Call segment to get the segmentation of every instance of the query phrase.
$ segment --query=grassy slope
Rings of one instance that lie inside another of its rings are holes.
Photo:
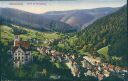
[[[20,36],[23,40],[27,40],[35,38],[36,39],[41,40],[39,41],[43,41],[47,40],[47,41],[60,38],[60,34],[54,33],[45,32],[41,32],[29,29],[22,28],[25,30],[27,30],[28,33],[26,34],[21,34]],[[9,28],[11,27],[5,25],[1,25],[0,28],[1,26],[1,42],[5,43],[6,45],[10,42],[14,40],[14,34],[11,33],[12,29],[13,28]],[[40,43],[40,45],[45,45],[42,43]],[[49,44],[44,44],[47,45]]]
[[[34,57],[36,57],[36,59],[31,65],[30,63],[28,68],[27,66],[27,69],[22,67],[18,70],[16,72],[14,77],[13,75],[13,78],[17,77],[22,78],[35,78],[35,73],[40,72],[41,72],[45,69],[46,69],[47,75],[47,77],[52,75],[55,74],[53,75],[63,74],[65,76],[67,76],[67,72],[65,72],[65,75],[64,72],[65,71],[67,71],[70,72],[66,69],[65,69],[64,65],[61,64],[57,62],[53,63],[49,62],[49,57],[44,55],[42,55],[38,53],[37,54],[35,50],[34,53]],[[61,34],[56,33],[42,32],[34,31],[36,30],[27,29],[23,28],[26,30],[27,30],[28,33],[20,36],[23,40],[28,40],[30,38],[36,38],[42,40],[42,41],[47,40],[57,39],[61,37]],[[4,45],[9,46],[13,46],[8,44],[10,43],[8,42],[12,42],[14,40],[14,36],[11,32],[12,29],[8,26],[4,25],[0,25],[1,31],[1,35],[2,33],[1,38],[2,38],[0,44],[4,44],[2,45],[6,46]],[[6,68],[10,69],[10,65],[7,65],[5,69],[2,71],[4,72],[8,69]],[[5,53],[8,51],[4,51],[3,56],[5,56]],[[42,43],[39,45],[44,46],[44,44]],[[10,73],[6,73],[7,77]],[[57,73],[55,71],[61,71]],[[13,69],[11,71],[15,69],[13,67]],[[6,48],[2,49],[5,50],[5,49]],[[46,77],[41,77],[44,78]],[[5,60],[7,60],[6,58]],[[61,72],[62,70],[62,74]]]

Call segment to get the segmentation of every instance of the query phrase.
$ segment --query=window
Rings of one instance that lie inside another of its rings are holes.
[[[25,59],[25,61],[28,61],[28,59]]]
[[[15,61],[17,58],[18,57],[15,57]]]
[[[28,56],[25,57],[28,58]]]
[[[28,50],[26,53],[27,54],[29,54]]]

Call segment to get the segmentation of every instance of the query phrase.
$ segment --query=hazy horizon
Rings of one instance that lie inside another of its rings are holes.
[[[72,10],[87,9],[99,8],[106,7],[120,7],[126,4],[127,2],[127,0],[106,0],[108,1],[104,0],[76,0],[74,1],[0,1],[0,7],[5,8],[5,7],[8,8],[13,8],[29,12],[38,14],[45,13],[51,11],[65,11]]]

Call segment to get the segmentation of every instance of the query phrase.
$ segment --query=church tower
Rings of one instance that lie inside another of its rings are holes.
[[[15,35],[14,38],[14,46],[19,46],[20,44],[20,39],[19,35]]]

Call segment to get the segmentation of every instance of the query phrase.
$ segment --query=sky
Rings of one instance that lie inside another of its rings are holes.
[[[66,0],[68,1],[0,1],[0,7],[14,8],[25,11],[38,14],[45,13],[49,11],[65,11],[69,10],[82,9],[90,9],[94,8],[109,7],[120,7],[126,4],[127,2],[127,0],[68,0],[70,1]]]

